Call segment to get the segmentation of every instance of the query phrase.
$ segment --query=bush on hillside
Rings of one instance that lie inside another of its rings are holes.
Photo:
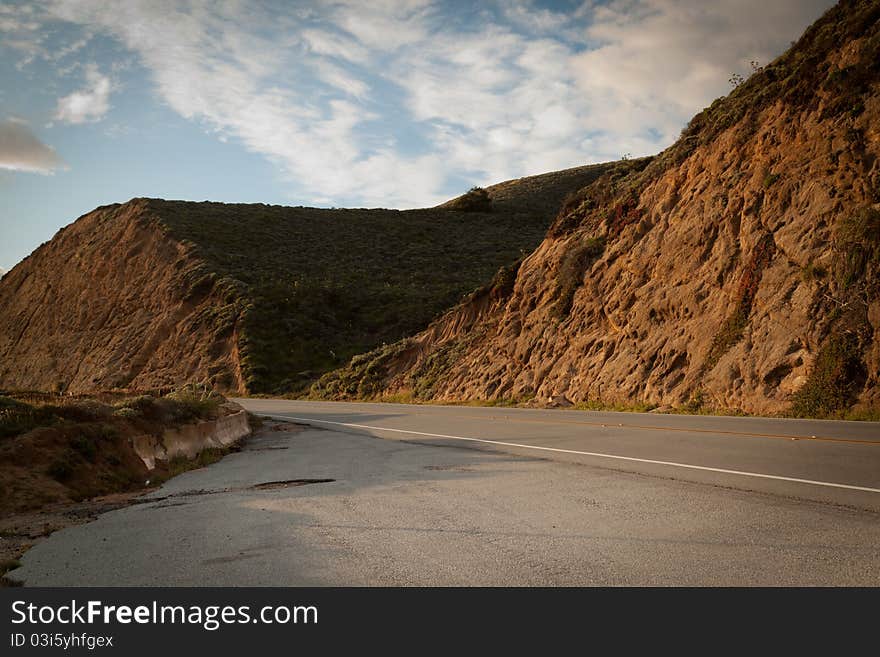
[[[463,195],[447,205],[449,209],[466,212],[481,212],[486,213],[491,212],[493,203],[491,198],[488,193],[484,188],[475,186]]]

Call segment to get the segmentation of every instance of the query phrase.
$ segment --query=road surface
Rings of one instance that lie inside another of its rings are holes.
[[[27,553],[12,577],[37,585],[880,585],[880,432],[877,424],[380,404],[338,404],[251,399],[239,401],[253,411],[309,425],[259,433],[240,451],[209,467],[174,478],[140,504],[103,515],[95,522],[60,531]]]
[[[339,431],[363,433],[385,438],[469,448],[498,450],[538,458],[560,460],[750,490],[756,490],[880,510],[880,423],[766,418],[671,415],[640,413],[597,412],[390,404],[299,402],[285,400],[239,399],[249,410]]]

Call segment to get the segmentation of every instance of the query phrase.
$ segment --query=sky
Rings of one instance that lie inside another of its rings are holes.
[[[752,60],[764,65],[783,52],[832,2],[825,0],[578,0],[460,2],[423,0],[266,1],[242,0],[51,0],[28,2],[0,0],[0,268],[8,270],[63,226],[96,207],[140,196],[329,207],[423,207],[437,204],[472,187],[579,165],[657,153],[674,141],[689,118],[729,90],[732,73],[748,74]]]

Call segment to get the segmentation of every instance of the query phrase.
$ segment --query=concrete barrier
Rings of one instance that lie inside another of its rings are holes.
[[[167,430],[159,437],[147,434],[132,438],[132,445],[135,451],[149,470],[153,470],[157,460],[169,460],[178,456],[183,456],[189,459],[195,458],[203,449],[228,447],[251,432],[246,411],[242,410],[213,420],[204,421]]]

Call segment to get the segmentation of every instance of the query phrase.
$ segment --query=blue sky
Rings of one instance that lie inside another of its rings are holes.
[[[433,205],[476,185],[583,164],[654,153],[671,143],[691,116],[728,89],[732,72],[748,73],[750,60],[765,63],[780,53],[833,2],[826,0],[638,0],[526,2],[455,2],[392,0],[325,2],[269,2],[170,0],[53,0],[26,2],[0,1],[0,269],[8,269],[63,226],[97,206],[138,196],[296,205],[406,208]]]

